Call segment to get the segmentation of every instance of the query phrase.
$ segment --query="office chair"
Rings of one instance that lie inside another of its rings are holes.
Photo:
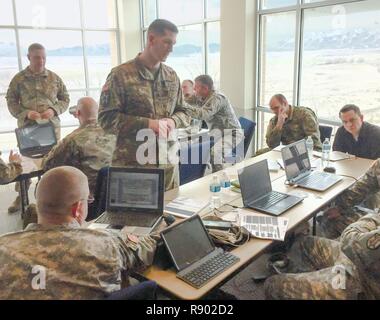
[[[203,177],[206,169],[207,164],[210,159],[210,140],[206,140],[201,142],[190,142],[185,145],[180,151],[180,162],[179,166],[180,180],[180,185],[182,185]]]
[[[89,205],[88,211],[88,215],[86,219],[86,221],[90,221],[96,218],[105,211],[106,207],[107,184],[107,179],[109,170],[109,166],[101,168],[98,172],[94,194],[94,201],[93,203]]]
[[[156,282],[152,281],[145,281],[128,287],[111,293],[105,300],[157,300],[157,289],[158,287]]]
[[[321,142],[323,143],[327,137],[330,141],[332,135],[333,127],[329,126],[319,125],[320,137]]]
[[[244,131],[244,158],[246,155],[251,142],[254,135],[255,128],[257,123],[243,117],[241,117],[237,120],[239,120],[241,126]]]

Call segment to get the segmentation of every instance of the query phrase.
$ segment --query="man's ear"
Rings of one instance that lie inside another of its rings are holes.
[[[364,120],[364,115],[361,115],[360,118],[363,123]]]
[[[76,202],[78,203],[73,204],[71,208],[71,214],[73,218],[77,218],[80,214],[79,212],[80,202]]]
[[[30,55],[28,54],[27,53],[27,57],[30,62],[31,60],[30,59]]]

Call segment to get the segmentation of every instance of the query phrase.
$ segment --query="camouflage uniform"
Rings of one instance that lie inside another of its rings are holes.
[[[17,163],[10,163],[7,165],[0,157],[0,184],[5,184],[11,181],[12,181],[22,173],[22,168],[21,164]],[[1,151],[0,154],[1,156]]]
[[[320,139],[320,135],[318,121],[316,115],[311,109],[304,107],[297,107],[289,106],[290,110],[290,113],[281,130],[276,128],[278,119],[275,115],[270,121],[267,129],[266,140],[268,147],[272,149],[280,145],[280,142],[285,145],[304,139],[309,136],[312,137],[314,144],[314,149],[320,151],[322,147]]]
[[[342,215],[337,218],[329,219],[323,216],[320,222],[321,234],[325,237],[333,239],[339,237],[346,227],[355,222],[366,214],[353,208],[353,207],[360,204],[364,201],[380,191],[380,159],[378,159],[371,167],[362,178],[361,178],[350,188],[337,197],[336,204],[342,213]]]
[[[222,133],[224,138],[223,143],[215,144],[213,148],[213,154],[221,154],[224,162],[224,157],[223,146],[228,150],[232,150],[234,146],[238,145],[244,139],[244,135],[242,131],[241,126],[236,116],[230,101],[222,94],[215,91],[212,91],[209,96],[202,100],[197,101],[197,106],[193,106],[189,107],[189,113],[192,117],[206,122],[211,134],[213,130],[220,130]],[[213,163],[213,171],[217,171],[223,169],[223,165]],[[222,132],[226,129],[234,130],[228,133]],[[231,144],[235,138],[236,139],[235,143]],[[232,140],[231,133],[234,138]]]
[[[81,228],[75,220],[69,224],[60,226],[44,226],[36,224],[30,224],[25,231],[4,235],[0,239],[0,299],[103,299],[112,292],[121,289],[122,283],[131,271],[142,269],[152,263],[156,242],[150,237],[142,238],[138,241],[120,232],[100,230],[93,230]],[[46,284],[44,289],[36,290],[36,284],[42,286],[41,275],[41,267],[45,268]]]
[[[148,129],[149,119],[155,119],[170,118],[174,120],[176,127],[188,127],[190,119],[184,106],[182,91],[179,79],[175,72],[168,66],[161,64],[156,75],[144,66],[138,57],[113,69],[109,75],[103,88],[100,100],[99,121],[104,130],[117,136],[116,148],[113,157],[112,164],[118,166],[142,166],[137,162],[136,155],[137,150],[144,142],[136,142],[136,135],[140,129]],[[166,191],[179,186],[179,177],[178,164],[165,164],[160,161],[160,167],[165,169],[165,179]],[[176,153],[178,149],[178,141],[168,141],[167,145],[168,149],[164,150],[158,146],[158,153]]]
[[[289,255],[292,261],[298,268],[297,272],[302,273],[291,273],[276,275],[267,279],[265,283],[265,294],[268,299],[303,299],[307,300],[314,299],[318,300],[323,299],[356,299],[361,290],[358,273],[352,262],[341,252],[339,242],[327,239],[308,236],[306,237],[300,237],[294,244]],[[346,282],[337,282],[344,277]],[[345,288],[341,285],[345,284]]]
[[[57,138],[58,140],[60,137],[60,122],[58,115],[62,114],[68,108],[69,102],[69,95],[64,84],[59,76],[52,72],[46,69],[43,73],[37,75],[32,73],[28,66],[13,78],[10,84],[6,97],[9,111],[14,117],[18,119],[18,128],[35,124],[37,122],[27,119],[27,114],[31,111],[35,111],[41,113],[50,108],[54,110],[55,116],[50,121],[55,125]]]
[[[97,172],[103,167],[111,165],[112,155],[114,151],[116,140],[116,136],[109,134],[105,134],[102,128],[96,123],[91,123],[82,126],[72,132],[56,145],[43,160],[42,167],[45,172],[53,168],[66,165],[75,167],[82,171],[88,177],[90,192],[94,194],[96,184]]]
[[[341,239],[341,249],[351,260],[355,265],[357,267],[362,286],[365,294],[365,298],[370,299],[380,299],[380,220],[380,216],[377,214],[371,214],[365,216],[355,223],[351,224],[343,233]]]

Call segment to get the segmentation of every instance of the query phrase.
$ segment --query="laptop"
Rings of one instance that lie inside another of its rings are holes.
[[[164,169],[138,168],[110,167],[108,173],[106,203],[106,211],[92,224],[91,228],[100,228],[121,229],[125,227],[127,232],[139,235],[145,235],[150,233],[161,221],[164,204]]]
[[[311,164],[307,150],[305,140],[302,140],[288,145],[282,149],[282,156],[285,168],[286,176],[290,185],[297,185],[304,188],[319,191],[324,191],[326,190],[338,182],[342,180],[342,177],[331,173],[314,171],[311,170]]]
[[[161,232],[161,237],[177,271],[177,277],[181,279],[196,288],[200,288],[224,271],[239,261],[240,259],[234,255],[225,251],[221,248],[216,248],[205,227],[199,215],[195,215],[183,221],[168,228]]]
[[[55,129],[52,123],[48,122],[43,124],[38,124],[31,126],[20,128],[15,129],[16,136],[20,153],[24,156],[31,158],[40,158],[47,154],[57,143]]]
[[[272,190],[272,185],[271,183],[267,160],[264,160],[246,167],[239,171],[239,180],[243,202],[244,206],[250,208],[266,213],[277,216],[280,215],[303,200],[303,198],[275,191]]]

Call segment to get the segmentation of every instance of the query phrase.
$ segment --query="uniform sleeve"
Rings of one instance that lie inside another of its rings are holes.
[[[4,184],[9,182],[13,180],[17,177],[22,173],[22,168],[21,164],[17,163],[10,163],[7,165],[0,157],[0,183]]]
[[[378,159],[366,173],[363,177],[358,180],[351,188],[344,192],[337,198],[336,203],[339,207],[343,209],[350,208],[361,203],[364,200],[370,195],[375,193],[379,191],[379,185],[378,176],[380,179],[380,159]]]
[[[199,107],[195,106],[189,106],[189,112],[192,118],[195,118],[200,120],[209,121],[214,117],[214,115],[218,113],[222,105],[223,101],[217,98],[215,98],[208,102],[203,106]]]
[[[18,82],[19,82],[17,77],[13,78],[9,86],[6,97],[8,109],[12,116],[16,118],[17,119],[21,119],[25,120],[29,111],[23,108],[20,103],[20,95],[18,86]]]
[[[311,112],[306,112],[305,115],[304,119],[302,123],[303,125],[303,129],[306,136],[311,136],[313,140],[315,150],[321,151],[322,147],[322,145],[320,139],[319,125],[317,120],[313,113],[310,111]]]
[[[189,108],[191,107],[184,100],[179,78],[177,76],[177,99],[175,108],[171,117],[174,121],[176,125],[176,128],[184,128],[189,126],[191,118]]]
[[[344,150],[343,139],[343,130],[341,126],[337,131],[335,137],[333,147],[333,151],[347,152]]]
[[[267,128],[266,137],[266,142],[269,148],[270,147],[271,149],[275,148],[280,145],[281,141],[282,131],[282,129],[278,129],[276,126],[276,120],[275,122],[276,117],[273,117],[270,121]]]
[[[80,157],[79,152],[75,146],[75,142],[66,137],[66,138],[59,142],[43,159],[42,164],[42,168],[44,172],[45,172],[53,168],[65,165],[68,165],[76,167],[77,165],[76,161],[79,161]]]
[[[378,263],[380,259],[380,216],[377,214],[369,214],[346,228],[342,234],[341,239],[341,248],[348,258],[352,260],[355,265],[360,268],[374,265],[374,263]]]
[[[67,91],[66,87],[62,80],[58,77],[58,87],[59,85],[57,96],[58,101],[57,102],[54,106],[50,107],[55,110],[56,115],[59,115],[65,112],[67,109],[69,105],[70,100],[69,95]]]

